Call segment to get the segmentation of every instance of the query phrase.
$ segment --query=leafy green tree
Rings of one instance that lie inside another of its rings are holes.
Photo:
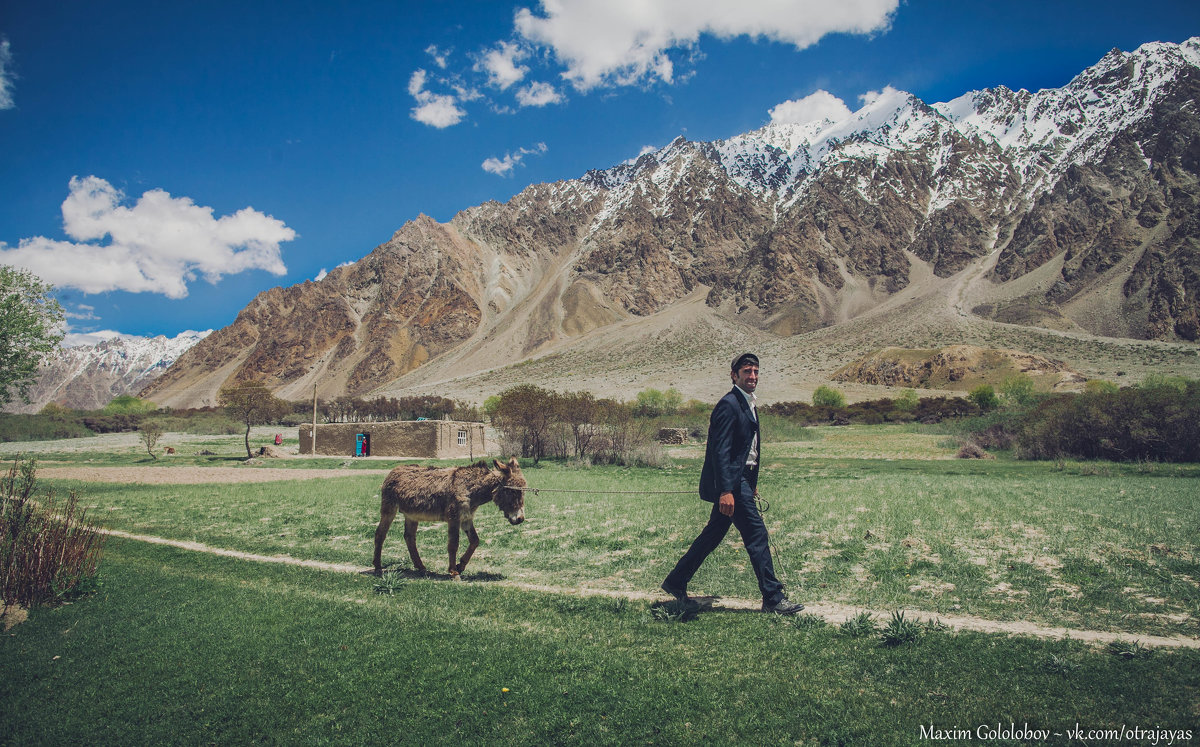
[[[1175,375],[1169,375],[1157,372],[1154,372],[1147,375],[1141,382],[1136,385],[1138,389],[1145,391],[1160,389],[1173,389],[1179,392],[1185,392],[1188,386],[1189,380],[1183,377]]]
[[[814,406],[840,408],[845,406],[845,397],[841,391],[825,385],[821,385],[813,392],[812,401]]]
[[[157,408],[153,403],[142,400],[135,396],[131,395],[120,395],[112,400],[101,409],[104,414],[140,414],[152,412]]]
[[[919,404],[919,398],[917,392],[913,389],[907,388],[902,390],[894,402],[895,409],[904,412],[911,412],[915,410]]]
[[[501,397],[498,395],[491,395],[484,400],[483,407],[484,414],[491,420],[494,419],[501,403]]]
[[[28,271],[0,264],[0,404],[6,403],[17,397],[28,403],[28,389],[35,380],[39,363],[62,341],[64,314],[58,302],[50,297],[52,286],[44,282]]]
[[[1084,383],[1084,392],[1091,394],[1114,394],[1120,390],[1120,386],[1111,381],[1100,379],[1091,379]]]
[[[263,382],[251,381],[245,383],[223,387],[218,394],[218,402],[231,417],[245,424],[245,445],[248,459],[253,456],[250,447],[249,436],[252,425],[271,423],[286,415],[291,409],[290,403],[275,397]]]
[[[991,384],[981,384],[970,391],[966,398],[973,403],[983,412],[988,412],[996,409],[999,406],[1000,400]]]
[[[1033,379],[1028,375],[1021,372],[1005,379],[999,386],[998,393],[1002,401],[1009,407],[1024,407],[1033,403],[1036,398]]]
[[[675,414],[683,404],[682,395],[673,388],[668,388],[665,392],[651,388],[637,393],[634,408],[635,415],[642,417],[656,417]]]

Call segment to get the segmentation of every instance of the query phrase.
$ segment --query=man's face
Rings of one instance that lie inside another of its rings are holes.
[[[732,382],[747,393],[753,393],[757,385],[759,374],[759,370],[758,366],[751,364],[747,364],[731,373]]]

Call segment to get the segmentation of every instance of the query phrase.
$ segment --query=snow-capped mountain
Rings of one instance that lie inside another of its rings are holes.
[[[95,409],[101,407],[117,396],[137,393],[167,370],[179,356],[209,335],[213,330],[198,332],[189,330],[170,338],[161,335],[153,337],[118,335],[94,344],[59,348],[41,367],[38,380],[29,393],[31,401],[28,405],[14,401],[8,408],[15,412],[36,412],[50,402],[77,409]]]
[[[455,377],[564,349],[609,326],[624,329],[700,296],[705,314],[784,339],[848,323],[898,298],[915,299],[956,284],[955,313],[998,323],[1071,329],[1114,337],[1197,341],[1200,330],[1200,37],[1180,44],[1147,44],[1133,52],[1113,51],[1062,88],[1033,93],[999,88],[970,92],[948,102],[931,104],[889,87],[841,121],[778,124],[716,142],[676,141],[627,162],[571,180],[530,186],[505,204],[492,202],[466,209],[444,225],[421,215],[353,266],[336,269],[320,281],[263,292],[228,326],[198,344],[146,390],[155,400],[178,406],[211,402],[222,383],[235,378],[264,378],[283,396],[300,397],[315,384],[325,397],[397,389],[436,370]]]

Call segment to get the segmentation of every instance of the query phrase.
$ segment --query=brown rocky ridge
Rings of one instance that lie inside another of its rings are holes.
[[[1029,376],[1037,390],[1044,391],[1078,387],[1085,378],[1071,370],[1061,361],[1017,351],[977,347],[972,345],[952,345],[941,349],[919,350],[892,347],[876,351],[838,369],[831,377],[834,381],[896,387],[967,391],[982,384],[1000,385],[1006,380],[1018,375]]]

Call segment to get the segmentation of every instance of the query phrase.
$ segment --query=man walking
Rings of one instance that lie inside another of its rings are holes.
[[[699,488],[700,498],[714,504],[708,523],[661,585],[662,589],[682,602],[687,600],[687,585],[707,556],[720,545],[732,523],[739,530],[756,575],[763,599],[762,611],[786,615],[796,614],[804,609],[803,605],[790,602],[784,594],[783,584],[775,577],[767,529],[755,502],[760,448],[760,430],[754,405],[759,373],[759,360],[754,354],[747,353],[733,359],[730,374],[734,387],[716,405],[710,417],[706,451]]]

